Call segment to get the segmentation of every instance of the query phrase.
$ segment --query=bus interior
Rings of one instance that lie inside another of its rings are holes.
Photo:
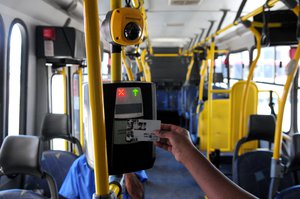
[[[192,142],[207,159],[229,179],[258,198],[292,199],[300,197],[300,136],[298,129],[300,106],[298,106],[300,42],[300,1],[296,0],[221,0],[74,0],[0,0],[0,194],[0,198],[63,198],[58,192],[73,162],[84,153],[95,172],[96,194],[105,195],[111,193],[116,198],[122,198],[123,183],[109,180],[117,174],[122,181],[122,174],[145,169],[149,179],[144,183],[144,199],[208,198],[185,167],[169,153],[154,146],[151,131],[142,138],[132,134],[128,138],[128,125],[145,124],[139,130],[146,131],[146,125],[164,123],[177,125],[189,131]],[[126,136],[120,132],[126,128]]]

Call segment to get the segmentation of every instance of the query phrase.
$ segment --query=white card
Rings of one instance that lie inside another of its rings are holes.
[[[132,137],[133,135],[134,140],[139,141],[151,141],[151,142],[155,141],[159,141],[159,137],[154,134],[153,133],[154,130],[159,130],[161,125],[161,121],[157,120],[153,120],[137,119],[131,119],[127,121],[127,129],[126,127],[127,134],[131,134]]]

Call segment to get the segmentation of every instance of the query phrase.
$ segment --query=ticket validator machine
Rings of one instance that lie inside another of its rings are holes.
[[[137,119],[156,120],[156,93],[154,84],[143,82],[122,82],[120,83],[104,83],[103,86],[105,113],[107,144],[108,166],[110,175],[121,174],[150,168],[153,166],[155,159],[155,149],[153,142],[145,141],[137,141],[132,134],[133,122]],[[85,134],[87,142],[87,160],[90,166],[93,168],[93,150],[91,139],[91,124],[89,124],[89,130],[85,129]],[[84,87],[84,97],[85,123],[90,123],[89,114],[90,111],[88,101],[88,93],[87,84]]]

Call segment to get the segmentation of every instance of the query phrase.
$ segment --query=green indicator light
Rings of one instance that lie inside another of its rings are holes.
[[[133,92],[132,90],[134,96],[136,97],[138,95],[139,91],[136,87],[134,90],[133,88]]]

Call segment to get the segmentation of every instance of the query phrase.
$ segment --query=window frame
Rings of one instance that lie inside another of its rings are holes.
[[[6,85],[6,105],[5,103],[6,108],[5,119],[6,117],[5,124],[5,136],[9,135],[8,134],[9,105],[9,71],[10,59],[9,61],[10,55],[10,45],[12,29],[13,29],[14,25],[18,24],[20,27],[22,42],[21,49],[21,55],[20,78],[20,103],[19,126],[19,134],[27,134],[27,129],[26,131],[27,125],[26,126],[27,122],[26,116],[27,110],[27,97],[28,67],[28,61],[29,47],[29,43],[28,32],[26,24],[21,19],[17,18],[11,22],[9,29],[8,36],[7,49],[6,76],[6,80],[7,84]]]
[[[6,75],[5,59],[5,35],[6,37],[4,23],[2,16],[0,14],[0,35],[3,35],[3,37],[0,37],[0,78],[1,82],[0,91],[0,114],[1,112],[0,119],[0,130],[3,132],[5,132],[5,128],[4,130],[5,124],[5,108],[6,110],[5,104],[6,92],[5,94],[6,88],[5,86],[6,82],[6,78],[5,73]],[[5,135],[2,132],[0,136],[0,142],[1,144],[3,140]]]

